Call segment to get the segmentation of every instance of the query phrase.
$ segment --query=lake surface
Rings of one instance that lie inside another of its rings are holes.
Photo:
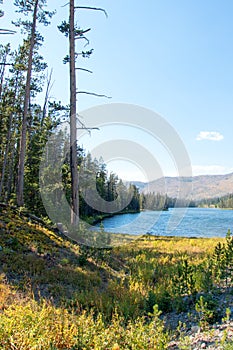
[[[229,229],[233,232],[233,210],[227,210],[204,208],[176,208],[165,211],[159,211],[155,212],[151,211],[145,211],[135,214],[129,214],[115,215],[114,217],[108,218],[103,220],[104,230],[107,232],[122,233],[139,235],[148,233],[153,235],[170,236],[197,237],[224,237]]]

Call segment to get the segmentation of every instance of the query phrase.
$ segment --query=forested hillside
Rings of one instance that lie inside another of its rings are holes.
[[[179,193],[179,189],[187,186],[188,193],[187,197],[188,200],[199,201],[203,199],[207,199],[225,196],[233,192],[233,175],[231,172],[230,174],[220,175],[205,175],[189,177],[164,177],[143,185],[142,192],[147,193],[153,192],[155,193],[159,192],[172,198],[176,198]],[[186,199],[185,197],[180,199]]]
[[[206,199],[201,201],[198,203],[199,205],[204,207],[207,206],[207,207],[210,206],[218,208],[227,209],[232,209],[233,207],[233,194],[230,194],[222,197],[218,197],[210,199]]]

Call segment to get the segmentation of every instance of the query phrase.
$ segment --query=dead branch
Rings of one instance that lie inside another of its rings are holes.
[[[106,18],[108,18],[108,14],[107,14],[106,10],[105,10],[101,8],[92,7],[84,6],[78,6],[74,8],[77,9],[81,9],[94,10],[103,12],[105,14]]]
[[[44,120],[46,116],[47,111],[47,107],[49,99],[49,96],[54,83],[51,82],[52,78],[53,69],[52,68],[49,74],[47,72],[47,85],[45,95],[43,109],[42,113],[41,126],[43,125]]]
[[[84,117],[78,113],[77,114],[77,120],[80,125],[84,128],[85,128],[85,125],[83,121],[82,123],[81,119],[84,119]]]
[[[93,71],[86,69],[78,67],[78,68],[75,69],[78,70],[79,70],[87,72],[93,74]]]
[[[91,92],[83,91],[78,91],[75,93],[79,94],[83,94],[92,95],[92,96],[104,98],[110,99],[113,98],[106,95],[100,94],[99,94]]]
[[[91,134],[91,130],[99,130],[99,128],[97,127],[88,127],[79,119],[84,117],[80,116],[82,115],[77,114],[78,117],[77,118],[78,121],[81,126],[82,127],[78,127],[75,129],[80,130],[86,130],[89,134],[90,136]]]
[[[17,32],[12,30],[7,29],[0,29],[0,34],[14,34]]]
[[[85,30],[77,30],[75,34],[75,38],[77,36],[83,36],[81,35],[85,34],[91,30],[91,28],[89,28]]]
[[[83,46],[85,47],[88,46],[90,44],[89,39],[84,36],[78,36],[74,38],[76,39],[74,40],[81,40],[79,39],[84,40],[82,39],[86,40],[87,43]]]
[[[87,130],[90,135],[91,131],[92,130],[100,130],[100,128],[96,127],[88,127],[84,126],[86,127],[78,127],[75,129],[80,130],[84,130],[85,128],[86,132]]]

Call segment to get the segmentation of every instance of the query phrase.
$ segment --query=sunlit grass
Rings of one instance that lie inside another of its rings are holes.
[[[111,321],[106,325],[101,314],[94,316],[93,312],[88,313],[84,311],[80,313],[69,312],[66,308],[55,308],[52,304],[44,302],[37,303],[33,300],[21,305],[11,305],[1,314],[0,323],[0,343],[1,349],[11,350],[16,349],[22,349],[27,350],[38,349],[94,349],[98,350],[105,349],[165,349],[168,338],[167,334],[163,332],[163,322],[158,318],[159,314],[156,310],[150,321],[146,323],[144,318],[139,318],[134,321],[125,322],[124,318],[114,312]]]
[[[217,243],[225,240],[221,238],[189,238],[152,236],[148,235],[143,236],[123,237],[116,234],[116,243],[122,240],[124,244],[105,250],[85,248],[45,227],[32,223],[15,211],[1,209],[0,218],[0,349],[7,349],[123,349],[165,349],[168,338],[158,317],[158,312],[152,317],[153,307],[156,303],[163,313],[182,310],[186,308],[182,298],[186,295],[191,295],[192,291],[205,292],[212,288],[212,279],[209,262]],[[192,273],[193,284],[185,280],[185,273],[178,279],[179,270],[184,271],[185,262]],[[158,329],[155,331],[153,322],[157,322]]]

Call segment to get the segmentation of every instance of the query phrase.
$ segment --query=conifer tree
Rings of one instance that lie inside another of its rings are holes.
[[[76,70],[81,68],[76,66],[75,64],[77,57],[81,55],[83,58],[87,58],[92,54],[93,50],[82,51],[81,53],[77,53],[75,44],[76,40],[83,39],[89,42],[85,35],[87,33],[92,29],[89,28],[84,30],[79,28],[75,25],[75,10],[82,9],[92,10],[99,11],[103,11],[106,15],[106,11],[100,8],[91,7],[85,6],[75,6],[75,0],[69,0],[69,23],[63,21],[61,25],[57,28],[67,37],[69,37],[69,55],[66,56],[63,61],[65,63],[69,62],[70,70],[70,141],[70,160],[71,182],[71,224],[74,226],[78,226],[79,222],[79,177],[77,165],[77,94],[89,94],[95,96],[106,97],[105,95],[101,95],[84,91],[77,90],[76,75]]]
[[[18,8],[18,12],[27,15],[31,13],[32,15],[32,22],[20,20],[14,24],[19,27],[23,27],[28,34],[29,38],[29,45],[28,56],[27,69],[25,91],[22,122],[21,131],[20,144],[19,157],[18,170],[17,193],[17,202],[18,206],[24,206],[24,173],[26,152],[27,132],[27,126],[29,113],[30,99],[30,93],[32,76],[33,56],[35,47],[43,38],[37,33],[36,28],[38,22],[48,26],[49,23],[48,18],[52,18],[53,12],[45,11],[44,8],[46,5],[46,0],[39,0],[27,1],[15,0],[15,4]]]

